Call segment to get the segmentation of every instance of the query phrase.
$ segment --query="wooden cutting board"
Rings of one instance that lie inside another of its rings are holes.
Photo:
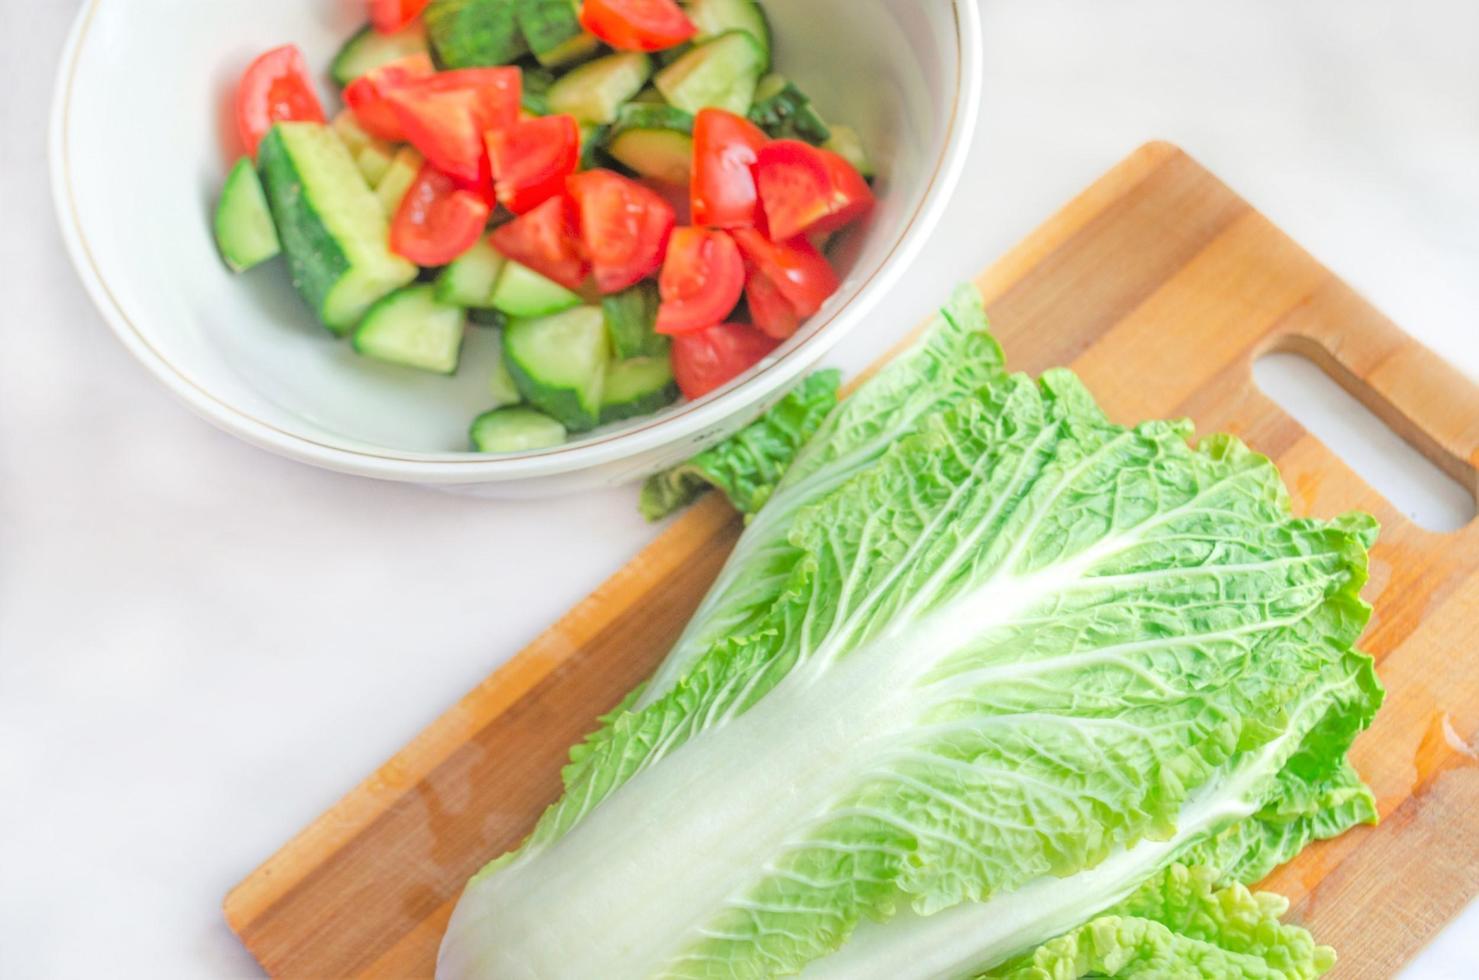
[[[1036,373],[1055,364],[1074,368],[1117,422],[1186,415],[1204,432],[1230,430],[1278,461],[1299,512],[1325,517],[1356,507],[1375,513],[1384,526],[1365,594],[1376,608],[1362,645],[1376,656],[1389,696],[1374,726],[1353,749],[1354,762],[1377,792],[1383,823],[1312,847],[1265,883],[1294,900],[1292,915],[1341,952],[1340,977],[1388,978],[1479,890],[1479,521],[1451,534],[1431,534],[1407,520],[1255,387],[1250,366],[1264,351],[1293,350],[1309,357],[1449,474],[1479,493],[1479,389],[1400,331],[1237,196],[1175,147],[1151,143],[1122,162],[978,279],[1011,368]],[[517,845],[556,793],[567,748],[658,663],[717,572],[740,529],[728,506],[712,495],[674,522],[654,543],[237,886],[224,901],[228,922],[269,973],[285,977],[430,976],[444,924],[466,879],[488,860]]]

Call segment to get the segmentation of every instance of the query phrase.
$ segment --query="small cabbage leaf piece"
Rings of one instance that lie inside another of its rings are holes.
[[[711,486],[723,492],[737,511],[753,516],[770,496],[800,447],[814,434],[830,410],[836,405],[840,373],[831,369],[812,373],[760,418],[730,438],[702,452],[683,464],[648,478],[639,497],[639,510],[649,521],[656,521],[690,502]]]
[[[1369,662],[1352,648],[1370,613],[1359,598],[1374,521],[1359,514],[1329,522],[1293,518],[1273,464],[1225,435],[1189,447],[1186,423],[1148,422],[1129,430],[1109,422],[1073,375],[1055,370],[1034,381],[994,371],[953,398],[904,398],[872,417],[844,418],[850,398],[831,415],[741,538],[745,566],[724,582],[683,668],[658,677],[573,755],[565,796],[548,810],[524,845],[474,876],[455,910],[438,962],[441,977],[764,977],[822,970],[882,937],[882,950],[899,949],[897,922],[972,925],[974,947],[947,951],[978,973],[1068,933],[1131,895],[1181,853],[1264,811],[1279,795],[1281,775],[1309,749],[1331,773],[1343,740],[1310,741],[1337,717],[1359,728],[1372,712]],[[837,976],[934,976],[918,962],[902,973],[871,956],[868,967]]]

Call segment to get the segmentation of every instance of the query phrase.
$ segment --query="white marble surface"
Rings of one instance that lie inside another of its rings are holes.
[[[0,317],[0,938],[0,977],[206,977],[252,975],[255,968],[223,924],[218,907],[224,890],[651,538],[627,490],[534,504],[495,504],[313,471],[244,446],[189,415],[132,362],[88,305],[61,250],[46,187],[44,123],[53,69],[74,5],[0,0],[0,267],[5,305]],[[1412,332],[1479,377],[1479,6],[1469,0],[1246,0],[1218,3],[1177,0],[987,0],[987,114],[965,187],[910,282],[838,359],[845,367],[864,364],[960,279],[978,270],[1129,149],[1152,136],[1180,142]],[[1479,914],[1470,909],[1408,973],[1415,978],[1468,977],[1479,971]]]

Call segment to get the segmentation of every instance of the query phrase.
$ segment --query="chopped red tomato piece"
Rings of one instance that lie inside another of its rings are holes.
[[[393,33],[404,27],[417,18],[428,4],[429,0],[370,0],[370,16],[371,22],[376,31],[382,33]]]
[[[778,346],[778,341],[745,324],[721,323],[706,328],[677,335],[672,339],[671,358],[675,378],[683,394],[690,399],[696,399],[723,385],[752,367]]]
[[[567,189],[577,208],[581,241],[590,260],[597,287],[604,294],[618,292],[659,271],[676,218],[673,208],[656,192],[609,170],[597,169],[575,174],[567,178]]]
[[[452,179],[428,163],[423,165],[416,179],[407,192],[391,223],[390,242],[392,251],[421,266],[445,265],[474,245],[485,229],[490,213],[489,206],[474,193],[457,187]]]
[[[407,139],[443,172],[469,185],[477,186],[488,183],[484,138],[486,131],[512,127],[518,119],[520,96],[520,70],[512,67],[462,69],[438,73],[410,81],[389,95],[389,101]]]
[[[744,264],[735,242],[724,231],[687,227],[675,228],[670,238],[659,279],[661,301],[656,322],[657,333],[676,334],[715,325],[726,319],[738,302],[744,288]]]
[[[704,107],[695,117],[693,131],[694,157],[690,193],[693,220],[695,224],[712,227],[746,227],[755,225],[758,199],[753,168],[759,151],[768,140],[766,134],[747,119],[722,109]]]
[[[657,51],[673,47],[693,37],[697,31],[693,24],[673,0],[584,0],[579,21],[590,33],[617,50],[642,51]]]
[[[381,139],[397,142],[405,141],[406,137],[398,117],[388,99],[392,93],[405,87],[414,80],[432,75],[436,71],[428,54],[421,52],[382,65],[355,79],[346,86],[343,93],[346,104],[352,109],[359,124],[370,134]]]
[[[565,178],[577,169],[580,153],[580,133],[577,121],[571,115],[553,115],[523,120],[508,128],[490,130],[485,136],[498,201],[515,214],[522,214],[553,196],[563,193]]]
[[[778,292],[792,307],[800,318],[812,316],[840,285],[839,278],[825,257],[803,238],[782,242],[773,242],[754,229],[734,229],[731,233],[747,263],[756,271],[768,278]]]
[[[874,198],[864,178],[839,154],[796,140],[775,140],[758,151],[755,169],[756,185],[771,236],[777,242],[817,231],[824,232],[835,231],[862,216],[872,205]]]
[[[587,264],[574,229],[572,209],[568,198],[562,194],[553,197],[522,215],[494,229],[489,239],[494,248],[508,258],[521,264],[570,289],[580,289],[586,275]]]
[[[295,45],[285,45],[267,51],[250,64],[240,80],[236,93],[235,108],[238,131],[247,152],[254,156],[259,142],[274,123],[281,121],[305,121],[324,122],[326,118],[312,86],[302,53]]]
[[[770,278],[752,264],[747,270],[745,292],[751,320],[756,328],[771,337],[781,340],[788,338],[798,329],[801,319],[794,306],[789,302]]]

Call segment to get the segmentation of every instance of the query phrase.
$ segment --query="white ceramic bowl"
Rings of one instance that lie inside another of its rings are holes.
[[[363,18],[363,0],[87,0],[71,33],[59,71],[52,118],[51,163],[55,201],[68,249],[92,298],[124,344],[163,382],[206,419],[254,444],[304,462],[361,475],[457,488],[493,496],[534,495],[629,481],[676,462],[747,423],[820,359],[897,282],[935,225],[961,171],[977,112],[981,77],[978,0],[765,0],[776,38],[778,67],[810,93],[825,117],[855,125],[879,168],[879,206],[841,251],[843,287],[798,334],[745,376],[703,399],[579,437],[559,448],[497,457],[463,451],[468,422],[486,407],[488,337],[472,329],[459,374],[451,380],[370,362],[319,327],[276,264],[236,277],[225,270],[212,243],[209,213],[227,169],[238,150],[229,119],[229,97],[241,69],[261,49],[296,42],[314,67],[325,69],[336,48]]]

